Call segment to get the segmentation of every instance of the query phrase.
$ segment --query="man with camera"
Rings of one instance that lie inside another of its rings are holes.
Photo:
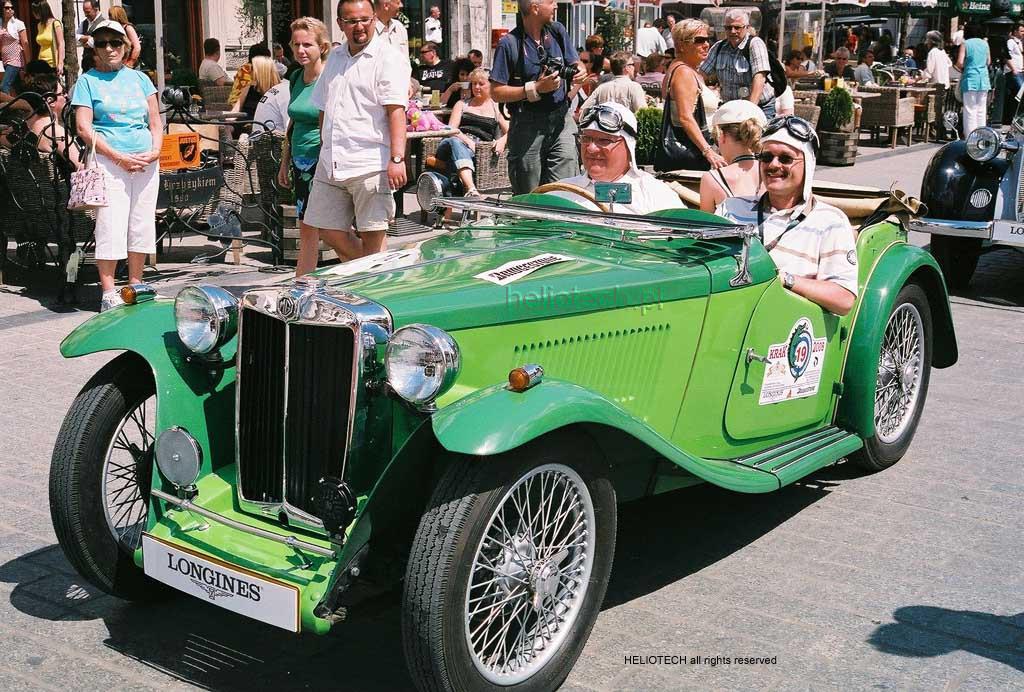
[[[496,50],[491,76],[492,96],[496,102],[510,104],[511,124],[508,139],[508,160],[511,185],[516,194],[527,193],[542,184],[577,175],[579,171],[575,141],[576,127],[571,114],[569,92],[584,81],[586,74],[564,26],[553,21],[557,0],[519,0],[520,21],[515,29],[501,39]]]

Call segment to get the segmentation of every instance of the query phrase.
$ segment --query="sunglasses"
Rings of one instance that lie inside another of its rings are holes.
[[[112,39],[108,40],[98,40],[94,41],[94,48],[102,48],[111,47],[116,49],[124,47],[124,41],[120,39]]]
[[[702,45],[706,44],[710,42],[710,38],[706,36],[695,36],[690,41],[696,45]]]
[[[801,157],[795,157],[785,153],[776,155],[769,152],[761,152],[756,157],[759,162],[768,166],[773,160],[777,159],[781,165],[789,167],[796,162],[804,159]]]
[[[773,134],[785,128],[790,135],[802,142],[808,142],[812,144],[813,149],[816,155],[819,148],[819,140],[817,135],[810,123],[803,119],[797,116],[781,116],[773,119],[767,123],[763,131],[762,137]]]
[[[628,123],[624,119],[621,114],[617,111],[601,105],[590,108],[580,121],[580,127],[584,129],[595,123],[601,131],[611,134],[617,134],[622,130],[635,137],[636,133],[635,129]]]

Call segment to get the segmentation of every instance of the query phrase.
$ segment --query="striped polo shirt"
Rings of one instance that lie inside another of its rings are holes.
[[[766,196],[763,218],[762,241],[766,246],[779,239],[770,254],[780,272],[787,272],[801,277],[835,282],[855,295],[858,289],[858,276],[855,235],[847,216],[839,209],[814,197],[806,204],[789,210],[771,210]],[[724,200],[716,209],[717,214],[738,223],[757,224],[759,197],[731,197]],[[800,223],[784,233],[791,221],[796,219],[801,213],[807,214]]]

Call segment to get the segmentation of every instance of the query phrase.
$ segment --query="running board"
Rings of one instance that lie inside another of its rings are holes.
[[[793,482],[861,448],[863,443],[859,436],[834,426],[830,426],[802,437],[749,456],[733,459],[733,463],[770,473],[776,477],[781,487]]]

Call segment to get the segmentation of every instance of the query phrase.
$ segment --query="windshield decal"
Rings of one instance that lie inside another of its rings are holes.
[[[574,260],[575,258],[552,253],[546,253],[528,259],[512,261],[490,270],[474,275],[474,277],[503,286],[519,279],[549,265]]]
[[[826,347],[826,337],[814,338],[811,321],[804,317],[797,320],[786,342],[770,345],[759,401],[759,405],[771,404],[787,400],[814,396],[818,392],[821,373],[823,367]]]

